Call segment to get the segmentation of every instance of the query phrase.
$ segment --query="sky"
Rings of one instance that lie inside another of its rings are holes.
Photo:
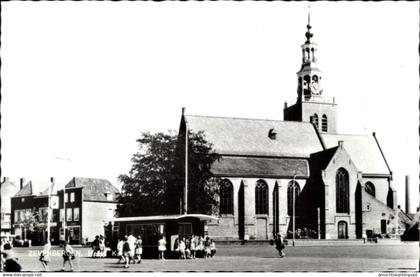
[[[240,117],[283,120],[284,101],[294,105],[297,95],[297,75],[301,61],[301,46],[305,41],[308,7],[306,2],[169,2],[2,2],[1,49],[1,138],[2,174],[18,182],[18,178],[37,179],[53,177],[64,180],[71,176],[105,178],[118,186],[117,175],[129,173],[131,158],[138,148],[136,141],[144,131],[156,132],[179,129],[182,106],[187,108],[187,114]],[[348,134],[371,134],[374,130],[394,175],[393,183],[398,192],[398,203],[405,207],[405,174],[411,177],[412,213],[419,202],[419,144],[418,15],[418,2],[323,2],[312,2],[310,8],[313,39],[318,45],[318,64],[323,73],[324,96],[335,99],[338,104],[338,132]]]

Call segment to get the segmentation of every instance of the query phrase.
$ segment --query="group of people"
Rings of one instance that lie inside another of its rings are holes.
[[[203,236],[197,236],[193,235],[190,237],[184,237],[180,239],[178,237],[175,241],[173,250],[177,253],[180,259],[195,259],[196,257],[213,258],[216,253],[216,246],[214,240],[206,236],[205,240]]]
[[[124,236],[124,240],[119,240],[117,244],[117,255],[119,258],[118,264],[122,261],[125,265],[123,266],[128,269],[130,262],[137,263],[141,263],[141,257],[143,253],[143,249],[141,236],[138,236],[137,239],[132,235],[131,234],[128,236]]]
[[[97,235],[91,245],[92,247],[92,258],[102,258],[106,257],[106,252],[105,239],[103,235]]]
[[[70,271],[73,271],[73,265],[72,260],[76,259],[75,258],[75,254],[74,250],[67,241],[64,241],[62,245],[63,247],[63,255],[62,253],[63,262],[61,271],[65,271],[66,265],[68,263],[70,267]],[[39,259],[45,271],[49,271],[49,270],[48,266],[51,261],[50,251],[51,249],[51,244],[48,240],[43,248],[43,249],[40,254]]]

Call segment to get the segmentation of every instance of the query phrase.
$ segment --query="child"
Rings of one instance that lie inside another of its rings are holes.
[[[62,271],[66,270],[65,269],[66,262],[68,262],[70,266],[70,271],[73,271],[73,266],[71,260],[75,258],[74,252],[73,248],[69,245],[67,241],[65,241],[63,247],[63,264]]]
[[[164,260],[165,260],[164,255],[165,250],[166,252],[166,241],[163,235],[160,240],[159,239],[158,243],[159,259]]]
[[[130,261],[133,261],[135,264],[135,262],[134,258],[132,254],[133,250],[131,248],[131,244],[129,241],[127,236],[124,237],[123,251],[123,255],[125,259],[125,268],[128,268],[129,266]]]
[[[47,241],[40,255],[40,256],[39,260],[44,268],[45,271],[48,271],[48,264],[51,260],[50,257],[50,253],[51,245],[49,241]]]
[[[99,237],[98,243],[99,245],[99,258],[104,258],[106,256],[105,239],[101,234]]]
[[[206,239],[204,243],[204,256],[206,259],[210,257],[211,253],[210,246],[210,241],[209,237],[206,237]]]
[[[142,246],[142,241],[141,236],[138,236],[138,238],[135,244],[135,260],[139,261],[137,262],[140,263],[141,263],[141,256],[143,251]]]
[[[278,233],[275,239],[276,248],[278,251],[281,258],[283,258],[285,255],[283,251],[284,247],[285,248],[284,244],[283,239],[280,233]]]
[[[188,236],[185,242],[185,253],[186,259],[190,259],[191,257],[191,240]]]
[[[212,259],[215,255],[216,253],[216,248],[215,243],[213,239],[211,239],[210,247],[211,255]]]
[[[185,251],[186,247],[185,242],[185,238],[182,238],[179,242],[179,258],[181,259],[185,259]]]
[[[124,241],[122,240],[118,240],[117,247],[117,255],[119,258],[118,265],[122,260],[123,262],[124,264],[125,262],[125,258],[123,254],[123,249]]]
[[[197,244],[196,238],[193,234],[192,236],[191,241],[190,251],[191,249],[191,258],[194,259],[195,259],[196,254],[196,250]]]

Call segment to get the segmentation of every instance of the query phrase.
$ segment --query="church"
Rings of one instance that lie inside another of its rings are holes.
[[[294,234],[299,238],[330,239],[355,239],[375,235],[386,237],[394,237],[401,233],[401,224],[398,219],[397,194],[392,185],[393,176],[375,133],[367,135],[337,134],[337,113],[338,105],[334,100],[330,101],[323,96],[322,81],[322,73],[317,64],[317,45],[313,40],[310,23],[308,22],[305,41],[302,47],[302,63],[297,75],[297,102],[292,106],[284,105],[284,120],[273,120],[187,115],[183,110],[179,132],[179,137],[184,137],[187,130],[191,132],[203,131],[206,140],[213,145],[213,150],[222,157],[212,165],[211,172],[219,178],[219,211],[218,220],[207,223],[206,229],[209,236],[219,240],[263,240],[272,239],[274,234],[279,233],[289,238]]]

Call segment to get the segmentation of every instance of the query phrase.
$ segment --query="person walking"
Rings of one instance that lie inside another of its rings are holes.
[[[132,249],[132,245],[129,241],[128,237],[126,235],[124,238],[123,251],[123,255],[125,259],[125,268],[128,268],[129,266],[130,261],[134,261],[133,262],[135,265],[134,254],[133,256],[134,250]]]
[[[65,266],[67,262],[69,263],[70,267],[70,271],[73,271],[73,265],[71,260],[75,259],[75,256],[73,248],[69,245],[67,241],[64,241],[63,248],[63,256],[62,254],[63,259],[63,263],[62,270],[60,271],[65,271]]]
[[[165,236],[161,236],[161,238],[158,242],[159,259],[164,260],[165,260],[164,255],[165,250],[166,252],[166,241],[164,237]]]
[[[94,240],[91,245],[92,247],[92,258],[96,258],[98,255],[99,250],[100,252],[99,245],[99,236],[97,235]]]
[[[41,263],[45,271],[47,271],[49,270],[48,265],[51,261],[50,255],[51,245],[49,241],[47,241],[43,248],[43,250],[41,251],[39,260]]]
[[[123,249],[124,241],[120,239],[119,238],[117,245],[117,257],[119,257],[118,265],[122,260],[124,264],[125,262],[125,258],[123,254]]]
[[[141,263],[141,256],[143,252],[142,243],[142,241],[141,236],[138,236],[138,237],[135,244],[135,260],[139,263]]]
[[[103,235],[100,235],[99,238],[98,242],[99,248],[99,258],[103,258],[107,255],[106,254],[105,239]]]
[[[284,243],[284,241],[280,233],[279,232],[276,236],[275,241],[276,248],[278,251],[281,258],[282,258],[286,255],[285,254],[283,250],[285,248]]]

